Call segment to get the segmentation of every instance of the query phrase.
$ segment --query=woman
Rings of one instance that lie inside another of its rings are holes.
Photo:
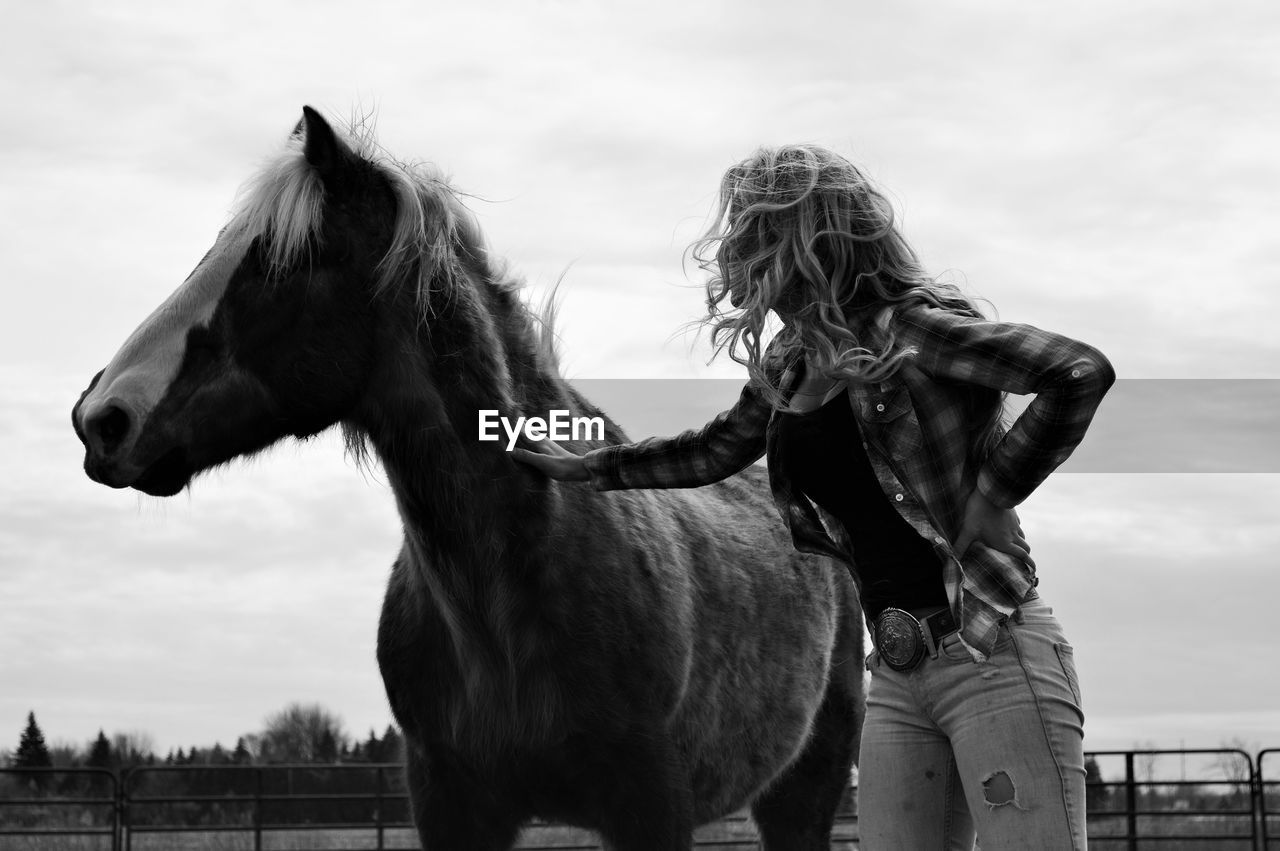
[[[799,549],[842,558],[852,569],[875,646],[860,760],[859,817],[863,849],[970,848],[976,831],[985,848],[1085,848],[1083,718],[1072,652],[1052,611],[1037,594],[1034,562],[1014,510],[1077,446],[1115,374],[1106,358],[1091,346],[1029,326],[989,321],[957,289],[929,278],[894,224],[891,205],[852,164],[821,147],[788,146],[761,150],[724,174],[716,223],[693,251],[708,272],[708,317],[714,345],[747,367],[750,379],[736,405],[699,430],[576,455],[548,441],[516,455],[556,479],[589,482],[598,489],[700,486],[731,475],[767,453],[773,495]],[[1007,431],[1002,420],[1004,392],[1037,395]],[[784,326],[766,347],[763,340],[770,310]]]

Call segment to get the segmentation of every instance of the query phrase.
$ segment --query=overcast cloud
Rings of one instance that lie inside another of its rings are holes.
[[[682,250],[705,223],[721,171],[760,144],[802,140],[828,144],[862,164],[888,188],[925,263],[994,303],[1001,318],[1049,327],[1099,346],[1123,377],[1078,455],[1020,509],[1050,598],[1078,648],[1091,749],[1141,742],[1214,746],[1231,737],[1280,746],[1280,693],[1271,673],[1280,644],[1269,624],[1280,511],[1275,380],[1238,384],[1223,379],[1280,379],[1280,342],[1274,328],[1280,267],[1280,120],[1274,107],[1280,75],[1280,7],[1264,3],[1083,3],[1031,10],[1021,4],[650,3],[624,11],[586,2],[418,3],[35,3],[8,8],[0,45],[0,247],[5,271],[0,314],[0,748],[13,747],[30,709],[51,739],[84,743],[99,730],[149,730],[161,749],[232,742],[290,700],[320,700],[359,735],[390,722],[372,652],[381,588],[399,541],[393,501],[377,471],[358,472],[330,436],[201,478],[190,492],[165,502],[99,487],[85,479],[68,412],[81,390],[130,332],[188,273],[212,242],[241,184],[311,104],[337,117],[375,110],[381,143],[397,158],[437,161],[467,194],[491,243],[539,296],[565,271],[560,327],[566,374],[581,379],[743,377],[727,360],[708,366],[706,340],[680,331],[701,309],[702,293],[681,268]],[[660,425],[651,410],[624,410],[616,413],[638,438]],[[1259,474],[1239,471],[1256,450]]]

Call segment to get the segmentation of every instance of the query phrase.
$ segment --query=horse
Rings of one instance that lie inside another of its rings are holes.
[[[567,442],[577,450],[628,440],[623,431],[560,375],[548,313],[524,303],[519,280],[487,248],[474,217],[436,166],[392,160],[360,123],[337,129],[309,106],[282,148],[244,186],[228,222],[188,278],[137,328],[74,404],[72,422],[85,448],[84,471],[101,484],[163,497],[180,493],[200,472],[257,452],[286,437],[306,438],[338,424],[357,463],[382,463],[403,524],[404,540],[390,573],[377,635],[377,659],[392,713],[403,733],[411,810],[423,849],[508,849],[533,819],[586,827],[617,851],[691,848],[693,829],[748,805],[766,850],[827,848],[838,801],[850,782],[863,714],[862,635],[856,591],[843,565],[794,550],[758,466],[704,488],[597,492],[588,485],[558,483],[512,458],[502,442],[479,440],[478,412],[496,411],[513,422],[558,411],[603,421],[604,436]]]

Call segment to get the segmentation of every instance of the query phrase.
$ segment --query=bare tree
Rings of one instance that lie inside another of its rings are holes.
[[[1236,753],[1225,752],[1216,757],[1215,766],[1221,773],[1224,779],[1233,785],[1227,787],[1228,793],[1238,796],[1246,796],[1250,793],[1253,772],[1251,757]],[[1219,747],[1225,751],[1242,751],[1248,755],[1256,754],[1259,748],[1256,744],[1252,745],[1240,737],[1234,737],[1221,743]]]
[[[336,761],[337,755],[350,743],[339,718],[317,704],[292,703],[279,712],[267,717],[259,745],[260,758],[270,762],[298,762],[303,763]]]
[[[1149,752],[1157,749],[1154,741],[1135,742],[1134,749],[1135,780],[1139,783],[1149,785],[1154,782],[1156,774],[1156,767],[1161,755]]]
[[[154,738],[147,732],[136,730],[116,732],[111,736],[110,749],[113,758],[116,764],[122,767],[136,766],[145,763],[154,753]]]
[[[249,758],[246,762],[254,763],[258,762],[265,761],[266,757],[264,745],[264,735],[257,733],[248,733],[240,737],[238,744],[244,743],[244,751],[248,754]]]

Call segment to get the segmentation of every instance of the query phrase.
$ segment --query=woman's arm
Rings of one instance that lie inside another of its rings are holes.
[[[995,506],[1008,509],[1021,503],[1080,443],[1103,396],[1116,379],[1109,360],[1098,349],[1073,339],[1027,325],[972,318],[920,304],[902,311],[898,317],[899,341],[918,350],[914,363],[925,373],[939,380],[978,385],[1017,394],[1036,393],[1036,397],[1015,421],[978,472],[977,488]]]
[[[669,488],[702,486],[725,478],[743,469],[765,453],[766,426],[772,411],[754,383],[747,383],[734,406],[699,429],[691,429],[673,437],[648,439],[635,443],[599,448],[578,456],[548,441],[539,444],[537,453],[516,448],[512,453],[517,459],[537,467],[552,478],[570,481],[589,481],[596,490],[639,488]]]
[[[719,481],[745,468],[763,455],[766,448],[766,428],[772,411],[754,383],[748,383],[743,389],[736,404],[699,429],[691,429],[673,437],[648,439],[635,443],[605,447],[585,453],[584,461],[595,489],[696,487]]]

